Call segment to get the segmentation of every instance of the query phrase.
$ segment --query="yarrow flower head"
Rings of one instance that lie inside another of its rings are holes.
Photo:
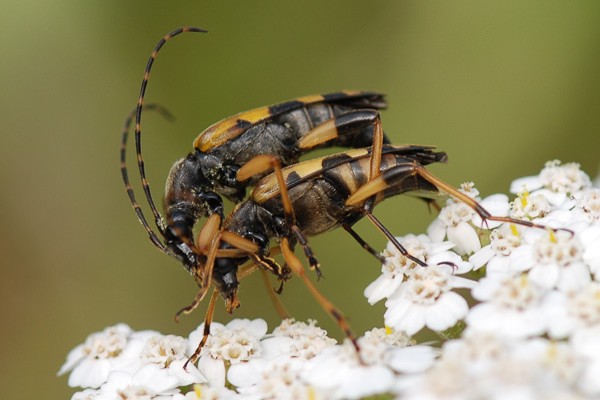
[[[478,270],[484,266],[486,267],[486,272],[487,276],[499,274],[501,276],[508,274],[514,275],[531,268],[535,263],[532,248],[524,239],[522,235],[523,228],[513,224],[504,224],[491,232],[489,239],[490,243],[479,250],[469,257],[469,261],[473,264],[474,269]]]
[[[544,339],[520,340],[511,339],[498,335],[465,331],[463,338],[445,343],[442,349],[442,356],[434,366],[418,378],[408,381],[401,388],[402,398],[411,399],[440,399],[481,398],[501,399],[518,398],[581,399],[585,398],[577,388],[583,383],[581,379],[582,361],[575,353],[570,345],[563,343],[555,343]]]
[[[77,346],[69,355],[66,362],[58,373],[60,375],[72,370],[69,379],[70,386],[79,386],[88,388],[73,398],[123,399],[154,398],[160,395],[170,395],[178,393],[177,387],[207,381],[194,365],[184,371],[183,366],[188,357],[186,353],[187,343],[183,338],[170,335],[165,337],[154,331],[133,332],[126,324],[118,324],[88,337],[83,345]]]
[[[503,335],[523,338],[544,333],[546,326],[546,320],[542,313],[542,301],[544,290],[532,282],[524,275],[501,278],[482,278],[478,286],[473,289],[472,293],[473,297],[481,302],[470,310],[466,320],[469,327],[476,331],[491,332],[496,332]]]
[[[157,335],[148,339],[140,354],[141,359],[147,363],[151,363],[160,365],[163,367],[169,367],[172,363],[186,356],[187,344],[184,338],[172,335],[163,336]]]
[[[479,215],[457,200],[450,198],[426,234],[400,236],[384,250],[381,274],[364,291],[369,304],[385,300],[384,328],[372,328],[354,342],[337,343],[313,320],[304,322],[286,319],[270,333],[264,320],[234,320],[225,325],[214,322],[196,365],[185,364],[203,338],[203,324],[186,338],[149,331],[135,332],[122,323],[91,335],[71,352],[58,374],[69,374],[69,385],[83,388],[71,398],[81,400],[315,399],[359,399],[371,396],[408,399],[577,399],[600,398],[600,210],[600,189],[590,187],[589,179],[576,164],[564,164],[549,162],[538,176],[515,180],[510,189],[519,195],[510,203],[505,195],[491,195],[479,203],[492,215],[524,220],[527,224],[481,222]],[[425,327],[439,336],[439,347],[421,343],[419,336],[411,337]],[[470,182],[460,190],[479,202],[479,193]]]
[[[272,339],[286,339],[286,351],[290,356],[297,357],[301,357],[307,359],[311,358],[318,354],[325,348],[336,344],[335,340],[327,336],[327,332],[323,329],[317,326],[315,320],[310,320],[306,323],[292,319],[285,319],[273,332]],[[269,343],[269,339],[265,339],[262,343]]]
[[[69,377],[69,386],[74,387],[78,386],[83,387],[96,388],[105,382],[110,372],[115,366],[120,364],[125,361],[124,353],[129,342],[132,331],[126,324],[120,324],[106,328],[101,332],[92,334],[86,339],[84,343],[78,346],[70,352],[65,363],[58,372],[58,376],[73,370]]]
[[[303,380],[302,374],[305,369],[305,364],[289,357],[282,357],[268,362],[260,374],[255,384],[239,388],[240,393],[251,398],[262,399],[280,399],[284,400],[305,399],[325,399],[318,392]]]
[[[583,214],[590,222],[598,222],[600,219],[600,189],[591,189],[584,192],[579,198],[576,203],[575,212],[579,212]]]
[[[590,270],[583,261],[583,250],[581,244],[578,239],[568,232],[560,231],[549,235],[545,235],[541,237],[535,242],[533,247],[536,264],[529,272],[530,279],[542,286],[548,288],[556,287],[562,290],[578,290],[591,282]]]
[[[545,168],[541,171],[539,175],[527,177],[515,180],[511,185],[510,192],[517,193],[524,191],[535,192],[543,195],[553,206],[558,207],[562,205],[572,196],[591,188],[591,182],[589,176],[582,171],[579,164],[575,163],[561,164],[557,159],[546,163]]]
[[[432,265],[414,270],[386,302],[387,311],[384,316],[386,325],[411,335],[417,332],[426,326],[431,329],[441,331],[452,327],[460,320],[465,317],[468,311],[468,304],[462,296],[451,289],[471,287],[475,282],[457,276],[452,274],[452,267],[445,265]]]
[[[369,303],[373,304],[384,298],[388,298],[393,295],[412,272],[420,270],[421,266],[414,261],[403,255],[394,244],[388,243],[387,247],[382,253],[385,261],[382,267],[382,274],[372,283],[365,290],[365,295],[368,299]],[[397,237],[396,239],[406,250],[409,254],[427,264],[443,264],[452,265],[455,269],[454,273],[466,273],[472,269],[472,265],[462,260],[460,256],[450,250],[455,246],[450,241],[435,243],[426,235],[407,235],[403,237]]]
[[[440,211],[438,218],[433,221],[428,228],[427,232],[433,241],[440,242],[446,237],[450,241],[455,244],[453,250],[460,255],[470,254],[480,249],[482,245],[480,237],[482,227],[486,229],[497,227],[499,223],[492,221],[487,221],[483,222],[478,214],[471,208],[467,205],[451,198],[447,201],[447,205]],[[481,206],[494,215],[501,216],[507,215],[509,207],[508,197],[504,195],[492,195],[480,201]],[[462,185],[461,191],[476,200],[479,200],[478,196],[479,192],[473,187],[473,183],[471,182]]]
[[[261,319],[255,320],[233,320],[225,326],[217,323],[211,324],[211,333],[201,353],[198,363],[198,368],[206,377],[212,386],[224,386],[226,381],[226,370],[229,377],[235,376],[244,377],[244,371],[253,368],[255,363],[259,360],[262,350],[260,339],[267,333],[267,323]],[[204,332],[204,323],[189,335],[189,349],[190,353],[194,351],[200,342]]]
[[[561,165],[560,160],[554,160],[546,163],[545,167],[540,173],[539,178],[542,184],[547,188],[554,192],[575,193],[583,189],[591,187],[591,183],[588,175],[581,171],[579,163],[569,163]]]
[[[347,340],[341,345],[326,348],[318,355],[307,362],[307,367],[303,377],[308,384],[329,399],[354,399],[381,394],[392,391],[394,383],[400,376],[407,376],[425,371],[432,366],[438,353],[429,346],[406,346],[414,343],[407,335],[401,332],[395,332],[391,329],[375,328],[357,340],[361,350],[358,355],[353,347]]]
[[[510,203],[510,216],[517,219],[524,219],[531,220],[537,218],[541,218],[548,214],[551,210],[551,205],[548,199],[544,195],[537,193],[531,195],[526,191],[522,191],[518,193],[516,200]]]
[[[592,281],[589,285],[578,291],[562,292],[564,291],[552,291],[544,298],[543,309],[544,314],[548,323],[548,332],[549,336],[555,339],[564,339],[574,334],[579,330],[596,326],[600,326],[600,283]]]

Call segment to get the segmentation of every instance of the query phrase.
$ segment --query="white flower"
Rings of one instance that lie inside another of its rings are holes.
[[[600,220],[600,189],[591,189],[584,192],[582,196],[577,200],[576,206],[576,210],[581,210],[588,219],[593,222],[596,221],[596,222]]]
[[[371,364],[364,364],[360,362],[353,346],[347,340],[343,345],[325,348],[321,353],[307,362],[307,369],[303,376],[306,382],[315,388],[328,399],[354,399],[388,392],[391,388],[394,381],[394,373],[387,367],[379,363]]]
[[[260,340],[267,332],[267,323],[261,319],[250,320],[236,319],[225,326],[215,323],[211,324],[211,332],[205,345],[202,350],[198,363],[198,369],[208,380],[212,386],[225,386],[225,372],[226,364],[230,365],[228,371],[228,377],[245,377],[243,370],[257,368],[262,361],[257,361],[262,351]],[[194,351],[203,336],[204,324],[202,324],[190,334],[189,343],[190,352]]]
[[[400,347],[406,346],[412,342],[410,337],[403,332],[399,331],[394,331],[389,328],[374,328],[373,330],[366,332],[364,336],[358,339],[358,343],[360,350],[360,362],[366,365],[384,364],[386,360],[385,358],[390,350]]]
[[[140,358],[143,364],[155,364],[163,368],[168,375],[176,377],[179,382],[179,386],[185,386],[194,383],[203,383],[207,381],[194,365],[188,364],[184,370],[184,366],[188,360],[187,349],[187,341],[180,337],[172,335],[154,335],[147,339],[145,345],[140,352]]]
[[[575,352],[585,361],[584,370],[579,383],[579,387],[587,394],[600,395],[600,381],[598,378],[600,371],[600,342],[598,339],[600,336],[600,323],[593,326],[580,329],[571,336],[570,341]]]
[[[524,241],[521,231],[526,230],[530,230],[533,228],[525,228],[512,224],[504,224],[491,232],[490,237],[490,244],[482,248],[469,257],[469,261],[473,264],[474,269],[479,269],[486,264],[486,273],[488,276],[495,275],[514,275],[523,271],[531,268],[535,263],[532,246]]]
[[[363,337],[361,337],[361,346],[366,343],[377,344],[382,344],[389,348],[390,347],[403,347],[416,345],[416,342],[411,337],[404,332],[391,329],[389,326],[385,328],[374,328],[364,333]]]
[[[431,367],[437,355],[437,351],[428,346],[407,346],[415,342],[402,332],[393,331],[389,328],[376,328],[367,332],[357,340],[360,350],[358,354],[348,340],[341,345],[326,348],[319,354],[306,362],[302,377],[307,384],[314,388],[319,396],[329,399],[354,399],[391,392],[397,374],[413,374],[422,372]]]
[[[67,356],[67,360],[58,373],[59,376],[73,369],[69,377],[68,384],[72,387],[81,386],[79,387],[98,388],[106,381],[110,372],[117,364],[123,368],[125,364],[132,361],[132,359],[124,355],[126,347],[131,344],[129,340],[132,330],[126,324],[120,324],[107,328],[101,332],[92,334],[86,339],[85,343],[74,348]],[[127,370],[135,370],[135,366]]]
[[[545,167],[540,173],[540,179],[544,186],[554,192],[574,193],[585,188],[589,188],[591,184],[589,176],[580,170],[580,164],[576,163],[569,163],[561,165],[561,161],[555,160],[546,163]]]
[[[413,374],[425,371],[433,365],[438,352],[430,346],[420,345],[415,345],[415,341],[401,331],[395,331],[390,328],[375,328],[367,332],[359,339],[360,353],[361,361],[365,364],[370,365],[380,363],[388,366],[397,373]]]
[[[562,342],[555,342],[544,339],[535,339],[533,343],[521,343],[519,348],[515,351],[524,351],[524,347],[537,348],[538,355],[537,356],[541,364],[542,370],[549,380],[558,380],[570,386],[574,385],[581,375],[583,363],[581,358],[577,356],[573,348],[568,343]]]
[[[566,343],[556,343],[541,339],[521,341],[491,333],[477,332],[466,330],[462,339],[449,341],[443,345],[441,359],[426,373],[413,379],[405,379],[397,388],[403,399],[554,399],[583,399],[574,388],[581,371],[581,363],[571,348]]]
[[[100,390],[102,394],[101,398],[104,400],[146,400],[160,398],[160,396],[171,396],[179,392],[179,380],[175,377],[168,374],[156,364],[149,364],[139,369],[133,374],[117,370],[111,372],[106,383],[102,385]]]
[[[577,290],[588,284],[591,280],[589,269],[583,261],[583,252],[581,244],[577,238],[568,232],[561,231],[546,235],[542,235],[533,245],[536,264],[531,269],[529,273],[529,278],[537,284],[547,289],[556,287],[561,290]]]
[[[564,338],[569,336],[580,329],[596,325],[600,325],[600,283],[594,282],[577,291],[567,292],[553,291],[545,296],[543,307],[549,325],[548,334],[553,338]]]
[[[437,331],[441,331],[451,327],[461,319],[465,317],[468,310],[467,302],[459,295],[451,290],[460,287],[472,287],[476,282],[452,275],[452,267],[442,265],[432,265],[413,270],[406,281],[402,283],[394,295],[386,301],[387,310],[384,316],[386,325],[411,335],[417,332],[425,326]]]
[[[90,400],[101,399],[102,394],[100,390],[92,389],[89,389],[89,388],[82,391],[74,393],[72,397],[71,396],[71,400]]]
[[[577,232],[577,237],[580,242],[583,249],[582,259],[596,279],[599,280],[600,272],[600,224],[592,224],[582,229]]]
[[[388,242],[387,247],[382,253],[386,260],[382,266],[382,274],[365,289],[364,295],[367,297],[370,304],[374,304],[382,299],[391,297],[403,281],[406,274],[409,274],[412,269],[422,268],[413,261],[401,254],[393,243]],[[458,274],[466,273],[472,269],[471,264],[462,260],[457,254],[449,251],[455,245],[449,241],[438,243],[433,243],[431,239],[425,235],[407,235],[405,236],[396,238],[409,254],[430,265],[434,265],[442,263],[451,263],[455,268],[454,272]]]
[[[568,200],[568,196],[576,193],[584,189],[591,187],[589,176],[580,170],[580,165],[576,163],[570,163],[562,165],[560,161],[556,160],[547,162],[539,175],[518,179],[512,182],[510,190],[513,193],[518,193],[522,191],[537,192],[547,198],[552,205],[559,206]]]
[[[456,251],[460,254],[468,254],[478,250],[481,246],[477,232],[470,223],[474,217],[474,211],[465,204],[461,203],[451,203],[442,209],[437,219],[428,227],[428,234],[434,241],[441,241],[447,236],[448,240],[454,243]]]
[[[148,339],[144,347],[141,352],[140,357],[148,363],[160,364],[163,367],[169,367],[170,364],[176,360],[184,358],[187,350],[187,341],[180,337],[172,335],[160,336],[156,335]]]
[[[481,245],[479,234],[479,229],[493,229],[501,224],[495,221],[482,221],[480,216],[471,208],[465,204],[450,199],[447,204],[440,212],[438,218],[431,223],[427,230],[428,235],[436,242],[440,242],[446,237],[455,244],[454,250],[459,254],[470,254],[480,249]],[[490,196],[480,201],[480,205],[493,216],[507,216],[509,207],[508,197],[504,195],[499,194]],[[476,199],[478,192],[468,185],[463,184],[462,191],[467,194]]]
[[[255,384],[243,387],[238,389],[243,395],[258,399],[288,400],[303,399],[325,399],[313,388],[304,382],[301,375],[305,368],[304,364],[305,360],[301,358],[281,357],[269,362],[265,367],[261,373],[260,379],[257,379]]]
[[[508,337],[522,338],[543,333],[547,325],[546,319],[541,310],[541,306],[544,290],[532,282],[524,274],[519,276],[509,276],[502,278],[484,278],[479,281],[479,285],[472,290],[473,297],[483,302],[471,308],[466,319],[468,326],[474,330],[488,332],[495,332]]]
[[[301,357],[307,359],[312,358],[326,347],[332,346],[336,344],[336,340],[327,336],[327,332],[323,329],[317,326],[315,320],[310,320],[306,323],[289,319],[284,319],[278,327],[273,330],[272,336],[262,340],[263,349],[265,358],[270,359],[282,354],[288,355],[294,357]]]
[[[235,392],[231,390],[224,387],[212,387],[204,385],[197,384],[193,386],[193,390],[185,394],[182,400],[235,400],[244,398],[246,400],[246,398],[241,396]],[[174,399],[172,400],[179,400],[179,398]]]
[[[537,218],[541,218],[548,214],[552,209],[550,202],[543,195],[538,193],[531,195],[526,191],[518,193],[517,197],[514,201],[510,203],[511,208],[510,211],[510,217],[518,219],[526,219],[531,220]]]

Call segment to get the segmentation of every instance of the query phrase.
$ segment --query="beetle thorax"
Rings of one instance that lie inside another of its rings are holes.
[[[175,162],[170,171],[167,179],[165,191],[165,211],[167,222],[183,218],[196,219],[209,214],[208,206],[206,202],[203,198],[202,194],[210,191],[212,185],[204,176],[199,165],[199,161],[192,152],[186,157]]]

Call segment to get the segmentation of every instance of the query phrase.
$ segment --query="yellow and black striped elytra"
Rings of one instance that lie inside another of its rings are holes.
[[[287,124],[302,132],[295,132],[297,141],[310,130],[328,120],[352,110],[363,109],[383,109],[387,105],[382,94],[372,92],[352,91],[343,91],[334,93],[301,97],[275,105],[262,107],[240,113],[224,119],[214,124],[198,135],[193,144],[196,150],[205,153],[224,145],[245,133],[250,129],[262,124],[273,123],[279,118],[281,118],[280,124]],[[359,132],[355,132],[338,139],[349,147],[361,147],[359,143],[365,143],[364,138],[354,136]],[[355,126],[356,121],[352,122],[344,121],[344,118],[338,118],[337,126]],[[368,139],[366,145],[371,144]]]
[[[158,234],[151,228],[137,202],[127,175],[126,158],[127,133],[123,133],[121,151],[121,170],[130,200],[140,221],[146,230],[152,243],[160,250],[180,260],[189,272],[193,272],[197,262],[193,234],[193,229],[198,219],[216,214],[223,218],[223,197],[237,203],[245,197],[247,187],[252,185],[260,179],[262,175],[256,175],[242,182],[235,177],[240,167],[258,155],[273,155],[285,166],[295,164],[301,155],[317,147],[334,146],[361,148],[374,144],[374,131],[380,127],[379,110],[386,107],[385,97],[381,93],[361,91],[343,91],[335,93],[302,97],[267,107],[262,107],[237,114],[214,124],[201,133],[194,141],[194,150],[185,157],[175,162],[168,175],[165,194],[165,214],[164,219],[155,205],[146,175],[141,146],[141,121],[143,106],[151,69],[160,50],[167,41],[184,32],[207,32],[203,29],[195,27],[182,27],[164,36],[155,46],[145,69],[135,114],[135,137],[137,161],[143,189],[154,219]],[[384,136],[383,142],[390,143]]]
[[[283,168],[282,171],[288,191],[308,182],[313,182],[314,179],[325,179],[335,186],[336,192],[348,195],[355,192],[360,186],[366,184],[369,179],[367,167],[369,164],[372,153],[370,147],[360,149],[352,149],[344,152],[312,159]],[[382,149],[381,160],[383,175],[390,172],[389,162],[398,162],[398,156],[405,154],[408,159],[416,159],[422,166],[437,162],[446,162],[447,158],[444,152],[434,152],[434,147],[413,145],[401,146],[393,146],[387,145]],[[277,180],[274,174],[262,178],[251,193],[251,199],[260,204],[281,195]],[[434,186],[427,191],[436,191]]]

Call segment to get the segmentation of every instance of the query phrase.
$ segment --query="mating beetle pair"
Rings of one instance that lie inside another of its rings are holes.
[[[151,68],[160,48],[170,39],[184,32],[206,32],[200,28],[184,27],[167,34],[156,46],[147,64],[135,113],[135,136],[137,161],[144,192],[155,220],[158,235],[147,221],[136,199],[127,174],[126,159],[127,132],[133,116],[128,119],[123,133],[121,151],[121,172],[130,200],[139,219],[157,248],[179,260],[194,277],[200,289],[193,303],[180,311],[186,313],[195,309],[214,285],[205,321],[204,337],[190,361],[197,357],[208,336],[216,299],[221,294],[230,313],[239,306],[237,291],[240,278],[256,269],[274,274],[282,284],[293,274],[302,278],[311,293],[339,324],[358,350],[355,339],[342,313],[321,294],[307,277],[302,264],[293,253],[294,244],[301,245],[312,269],[319,273],[319,265],[310,248],[307,238],[341,226],[374,256],[381,258],[352,228],[353,224],[365,216],[408,257],[422,265],[426,264],[407,253],[372,212],[374,206],[386,198],[406,192],[448,193],[469,205],[485,220],[509,222],[537,228],[545,228],[532,222],[492,216],[473,199],[432,175],[423,167],[431,163],[446,161],[446,154],[425,146],[392,146],[383,132],[378,111],[387,106],[383,95],[370,92],[343,92],[305,97],[272,106],[240,113],[214,124],[199,135],[194,142],[194,151],[174,164],[167,178],[164,219],[155,206],[145,174],[141,148],[141,119],[145,93]],[[355,149],[299,163],[301,155],[315,147],[340,146]],[[276,241],[286,263],[281,267],[271,256],[271,239]],[[224,217],[222,195],[237,204],[230,216]],[[193,231],[197,220],[208,217],[196,240]],[[255,187],[245,201],[246,187]]]

